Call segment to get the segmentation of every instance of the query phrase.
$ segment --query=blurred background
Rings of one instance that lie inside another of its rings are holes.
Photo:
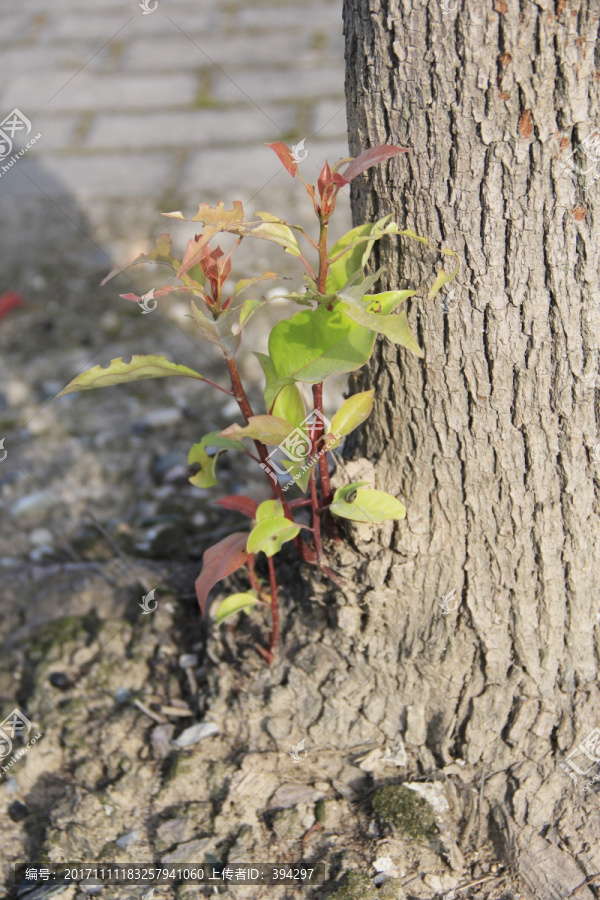
[[[173,273],[164,267],[138,266],[100,288],[100,280],[113,268],[152,248],[155,236],[168,230],[173,236],[176,257],[199,226],[163,218],[159,213],[181,209],[191,217],[201,202],[242,201],[249,215],[263,209],[315,230],[313,208],[298,179],[292,180],[265,142],[282,141],[296,148],[304,178],[315,183],[325,157],[331,162],[347,154],[341,1],[322,0],[304,3],[209,0],[97,0],[92,4],[23,0],[15,10],[4,0],[0,115],[3,143],[0,169],[0,438],[5,437],[0,528],[5,530],[4,559],[79,558],[83,518],[88,512],[122,536],[128,519],[134,532],[129,550],[149,548],[154,540],[139,534],[140,524],[164,515],[154,498],[140,496],[157,485],[169,496],[182,482],[185,498],[201,499],[199,489],[190,489],[184,477],[187,449],[206,432],[239,419],[236,405],[206,386],[183,379],[156,380],[53,400],[57,392],[79,371],[134,353],[160,352],[226,385],[226,369],[217,349],[201,341],[189,316],[189,300],[182,294],[162,299],[151,315],[119,297],[119,293],[142,293],[165,283]],[[291,309],[274,295],[301,286],[302,267],[276,244],[246,239],[234,256],[232,277],[247,277],[271,269],[291,280],[261,283],[257,290],[274,298],[246,331],[239,361],[258,412],[262,403],[259,366],[249,349],[265,350],[270,324]],[[351,227],[348,194],[341,194],[332,239]],[[195,510],[197,526],[207,515]]]
[[[183,753],[170,742],[177,730],[206,714],[207,649],[220,639],[233,640],[231,629],[215,630],[207,644],[193,588],[205,548],[236,528],[236,516],[210,504],[214,498],[238,491],[262,499],[270,493],[266,479],[226,453],[218,462],[219,486],[207,491],[190,485],[187,458],[190,446],[205,434],[242,419],[232,399],[192,379],[159,379],[55,398],[79,371],[136,353],[161,353],[228,387],[226,367],[216,348],[200,341],[183,294],[169,296],[147,315],[118,294],[145,292],[170,280],[170,269],[141,265],[100,286],[109,271],[150,250],[160,232],[172,232],[176,257],[199,227],[163,218],[159,213],[181,209],[191,217],[201,202],[243,202],[249,215],[262,209],[314,229],[312,205],[298,179],[292,180],[265,142],[283,141],[296,148],[305,180],[315,183],[324,161],[347,156],[341,1],[139,0],[54,0],[0,0],[0,466],[0,718],[17,707],[45,736],[0,779],[1,889],[11,862],[44,858],[92,858],[104,847],[108,856],[153,857],[156,824],[180,802],[186,816],[223,792],[215,757],[228,758],[237,742],[237,722],[224,709],[210,713],[223,736],[191,748],[197,802],[191,811],[187,770],[160,795],[162,761]],[[278,245],[245,239],[234,258],[232,278],[248,277],[270,269],[289,279],[259,284],[272,300],[245,332],[239,361],[256,412],[263,411],[261,371],[250,350],[265,350],[270,325],[287,310],[276,294],[302,285],[302,267]],[[349,199],[341,194],[332,239],[350,228]],[[200,694],[192,697],[181,659],[196,668]],[[245,653],[263,671],[256,650],[225,649],[232,661]],[[156,589],[155,612],[142,614],[140,600]],[[186,828],[193,836],[207,824],[191,818]],[[326,397],[326,411],[338,400],[340,385]],[[186,847],[186,859],[198,859],[199,847]]]

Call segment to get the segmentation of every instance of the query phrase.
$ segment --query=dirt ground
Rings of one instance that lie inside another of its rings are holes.
[[[200,434],[235,420],[235,412],[202,386],[170,378],[52,400],[76,370],[90,365],[90,335],[106,334],[112,356],[158,350],[199,369],[196,339],[175,300],[165,312],[140,317],[137,307],[119,299],[112,284],[98,289],[99,273],[75,269],[28,290],[28,302],[1,321],[2,428],[7,456],[2,463],[0,703],[5,716],[16,708],[27,718],[35,744],[4,770],[0,781],[1,877],[6,896],[17,896],[10,875],[15,864],[47,865],[70,861],[204,865],[325,863],[325,882],[318,886],[156,885],[154,898],[225,895],[241,898],[364,898],[514,898],[528,895],[511,884],[510,875],[479,838],[478,787],[468,766],[425,772],[401,743],[320,744],[317,727],[305,734],[298,725],[318,712],[347,725],[353,709],[346,701],[325,709],[339,659],[335,585],[323,581],[308,592],[308,574],[289,555],[280,570],[284,587],[282,651],[276,664],[268,668],[252,645],[263,638],[269,622],[244,617],[219,629],[201,619],[193,587],[204,548],[239,524],[233,515],[210,505],[210,497],[243,490],[266,498],[268,487],[226,459],[219,465],[220,488],[202,492],[187,482],[187,450]],[[376,789],[412,781],[423,783],[434,806],[420,799],[395,825],[377,812]],[[344,543],[331,553],[330,565],[351,576],[356,554]],[[115,885],[101,890],[109,898],[142,897],[150,885]],[[205,726],[203,737],[183,747],[180,735],[197,723]],[[223,376],[217,362],[203,357],[203,372],[214,379]],[[63,887],[64,898],[86,897],[92,888]],[[145,615],[139,604],[154,589],[156,610]],[[47,884],[26,895],[36,900],[53,891]],[[164,329],[158,317],[167,313],[180,327]],[[248,376],[256,376],[250,357],[241,357]],[[246,587],[242,579],[231,577],[225,587]]]

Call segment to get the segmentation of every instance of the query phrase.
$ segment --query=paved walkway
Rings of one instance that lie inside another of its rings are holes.
[[[4,251],[0,250],[0,262],[30,245],[22,260],[35,267],[31,241],[42,255],[59,241],[63,255],[75,222],[87,239],[80,245],[99,263],[102,251],[122,262],[150,235],[167,227],[156,212],[181,208],[194,212],[200,200],[241,199],[253,210],[268,208],[281,215],[295,215],[297,202],[307,209],[300,185],[291,181],[264,142],[280,140],[293,144],[304,138],[307,154],[303,170],[315,179],[325,154],[332,160],[347,153],[343,79],[342,17],[340,0],[308,0],[299,4],[268,0],[250,5],[234,0],[145,0],[154,11],[145,14],[136,0],[98,0],[83,4],[78,0],[21,0],[17,10],[4,17],[0,37],[0,121],[17,108],[29,122],[16,136],[12,155],[0,161],[0,214]],[[14,153],[39,134],[33,146],[4,171]]]

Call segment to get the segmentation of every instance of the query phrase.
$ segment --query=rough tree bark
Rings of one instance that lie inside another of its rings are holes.
[[[354,589],[338,597],[340,623],[364,680],[362,714],[351,723],[350,737],[367,737],[369,723],[390,739],[399,729],[423,772],[448,766],[458,757],[483,781],[480,823],[540,897],[564,896],[600,870],[600,820],[596,795],[565,777],[558,764],[600,721],[600,692],[597,684],[600,643],[600,393],[598,344],[600,311],[598,180],[560,165],[599,122],[598,0],[494,0],[461,0],[458,11],[445,12],[438,0],[344,0],[350,153],[381,143],[406,145],[412,152],[364,176],[352,195],[356,223],[392,213],[398,223],[454,248],[463,260],[455,292],[447,302],[413,300],[409,318],[425,353],[423,361],[382,341],[356,387],[376,387],[375,413],[353,443],[350,455],[374,461],[377,485],[406,501],[407,520],[362,542]],[[388,267],[381,290],[420,283],[431,269],[432,259],[390,239],[375,253],[376,264]],[[586,885],[577,897],[593,896]]]

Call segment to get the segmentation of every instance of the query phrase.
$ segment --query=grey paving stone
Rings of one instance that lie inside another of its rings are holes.
[[[266,57],[270,65],[288,64],[292,59],[295,64],[317,65],[319,54],[311,48],[311,35],[309,31],[299,34],[292,32],[271,33],[258,35],[209,33],[204,30],[197,35],[188,29],[188,33],[193,40],[193,45],[187,36],[180,33],[163,36],[138,35],[128,43],[123,59],[123,68],[128,71],[182,70],[190,67],[209,66],[213,63],[220,66],[264,66]],[[196,56],[190,51],[196,46]]]
[[[347,131],[346,105],[344,100],[336,101],[324,101],[319,103],[313,107],[311,119],[311,133],[321,138],[331,138],[346,137]]]
[[[5,9],[2,14],[2,24],[0,30],[0,45],[12,45],[13,42],[21,41],[30,32],[33,15],[33,11],[28,8],[27,10],[23,9],[15,12],[11,11],[9,16]]]
[[[271,150],[261,145],[255,145],[240,150],[231,148],[206,151],[193,154],[183,171],[179,186],[185,191],[192,183],[197,191],[214,195],[238,198],[245,202],[268,184],[283,185],[289,177]]]
[[[266,108],[267,115],[256,109],[240,110],[233,116],[229,111],[197,110],[170,112],[140,113],[101,115],[94,120],[93,125],[83,144],[87,148],[115,148],[164,147],[193,148],[219,145],[230,146],[245,143],[253,145],[280,140],[282,131],[287,132],[292,127],[295,117],[295,110],[289,106],[282,109]]]
[[[48,154],[43,157],[43,166],[33,166],[26,156],[17,161],[19,171],[11,172],[0,179],[0,196],[5,189],[9,193],[21,193],[29,195],[43,192],[52,198],[71,197],[85,205],[92,197],[113,198],[128,202],[133,198],[151,193],[156,196],[166,189],[171,182],[174,163],[173,157],[169,154],[140,152],[139,154],[95,157],[67,156]]]
[[[299,22],[299,11],[304,22],[310,22],[315,31],[325,32],[336,29],[341,33],[343,26],[340,5],[335,2],[307,3],[299,4],[293,3],[287,4],[270,2],[272,3],[258,3],[239,7],[231,13],[236,27],[241,28],[258,28],[278,30],[282,28],[298,26]]]
[[[42,156],[50,152],[68,150],[73,144],[78,125],[78,116],[51,116],[38,114],[32,118],[32,131],[26,140],[40,132],[41,136],[32,147],[28,149],[27,153],[37,157]],[[20,146],[24,146],[24,141],[20,141]]]
[[[267,101],[294,99],[307,99],[317,97],[337,96],[344,98],[344,84],[343,71],[338,67],[309,68],[269,69],[265,68],[262,72],[240,71],[231,67],[215,74],[212,92],[213,99],[230,102],[242,102],[249,98],[258,105]]]
[[[151,109],[170,106],[191,104],[197,93],[197,80],[193,75],[141,76],[96,75],[84,70],[73,76],[52,72],[43,80],[37,75],[21,75],[16,77],[11,85],[2,93],[1,108],[10,110],[17,105],[28,117],[38,111],[57,113],[61,111],[90,111],[106,109]]]

